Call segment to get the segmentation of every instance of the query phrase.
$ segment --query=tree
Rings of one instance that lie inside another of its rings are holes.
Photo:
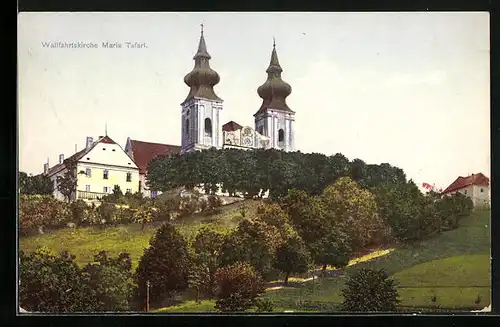
[[[350,242],[349,237],[338,228],[332,228],[327,235],[317,240],[310,245],[310,247],[314,262],[322,266],[322,273],[324,277],[327,265],[338,268],[344,268],[349,262],[351,251],[349,244]]]
[[[381,244],[386,238],[389,231],[384,221],[379,215],[376,201],[374,196],[369,191],[362,188],[354,181],[347,177],[341,177],[334,184],[326,187],[321,197],[328,215],[334,226],[337,226],[347,233],[351,242],[350,246],[355,251],[364,249],[368,244]]]
[[[88,303],[89,299],[83,286],[81,271],[75,261],[75,257],[71,255],[66,251],[63,251],[60,256],[55,256],[47,248],[40,248],[30,253],[20,252],[20,285],[19,289],[20,305],[28,311],[41,312],[77,312],[88,311]]]
[[[274,226],[265,223],[258,219],[243,219],[239,224],[237,230],[227,236],[222,248],[222,255],[221,260],[223,265],[228,265],[239,261],[248,262],[259,272],[264,275],[271,270],[277,247],[283,242],[279,229]]]
[[[221,252],[224,241],[224,235],[212,229],[204,227],[198,231],[193,244],[195,254],[195,258],[194,260],[197,266],[195,267],[197,272],[198,282],[194,284],[199,288],[200,288],[210,296],[214,296],[215,280],[215,274],[217,270],[221,265]]]
[[[264,284],[260,275],[256,273],[253,267],[247,263],[237,262],[232,265],[220,268],[216,274],[216,279],[218,288],[216,306],[217,309],[224,312],[231,312],[246,311],[254,305],[257,298],[260,294],[264,292]]]
[[[33,195],[37,194],[38,195],[52,195],[54,190],[54,186],[52,181],[45,174],[41,174],[33,176],[29,176],[23,172],[19,172],[19,189],[21,194]]]
[[[77,160],[71,157],[63,161],[66,169],[62,176],[57,176],[56,181],[57,185],[57,189],[65,198],[69,203],[73,199],[77,186]]]
[[[152,222],[154,214],[154,212],[152,208],[148,206],[142,206],[135,210],[133,217],[133,221],[141,224],[141,231],[144,230],[145,225]]]
[[[400,303],[395,281],[389,278],[385,270],[378,270],[362,269],[353,276],[348,279],[346,283],[346,287],[341,291],[344,300],[341,306],[344,311],[355,311],[362,312],[371,311],[394,312],[398,303]]]
[[[191,264],[187,242],[184,238],[172,224],[165,222],[157,231],[150,241],[150,246],[145,251],[139,262],[135,276],[135,281],[138,286],[138,296],[143,302],[146,297],[146,282],[150,281],[150,296],[151,302],[157,303],[169,295],[174,291],[180,291],[184,290],[188,287],[189,271]]]
[[[94,300],[90,302],[92,311],[107,311],[109,312],[126,311],[130,309],[130,302],[132,298],[133,286],[133,282],[131,268],[131,261],[130,256],[126,253],[122,253],[116,258],[109,258],[106,251],[100,251],[94,258],[94,262],[87,264],[83,269],[83,282],[86,289],[91,293],[90,298]]]
[[[288,285],[288,280],[290,273],[302,273],[307,272],[311,260],[310,255],[305,245],[298,235],[290,236],[283,244],[279,246],[276,252],[276,258],[274,263],[274,267],[285,273],[284,285]]]

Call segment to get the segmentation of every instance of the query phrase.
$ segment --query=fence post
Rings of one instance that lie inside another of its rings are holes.
[[[149,312],[149,302],[150,304],[149,296],[149,292],[150,284],[149,280],[147,281],[146,282],[146,312]]]

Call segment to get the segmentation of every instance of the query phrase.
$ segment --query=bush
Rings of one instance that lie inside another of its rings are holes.
[[[216,274],[216,279],[218,288],[216,305],[215,308],[223,312],[231,312],[246,311],[254,305],[257,297],[264,292],[264,284],[260,275],[256,273],[252,266],[247,263],[237,262],[235,264],[225,267],[219,269]]]
[[[344,300],[341,306],[344,311],[364,312],[371,311],[394,312],[399,301],[395,281],[389,278],[385,270],[379,270],[361,269],[353,276],[348,279],[346,283],[346,287],[341,291]]]
[[[174,291],[181,291],[187,289],[189,277],[189,269],[191,266],[191,259],[189,255],[187,242],[184,238],[172,224],[168,223],[164,223],[156,232],[150,241],[150,246],[145,251],[139,262],[135,275],[135,280],[138,286],[138,298],[144,305],[146,297],[146,282],[150,281],[150,298],[152,303],[158,303],[168,296]]]
[[[259,298],[255,301],[256,311],[257,312],[259,313],[264,312],[272,312],[274,308],[274,305],[272,301],[267,299]]]
[[[48,227],[53,228],[63,227],[68,223],[72,221],[72,212],[67,204],[54,198],[50,195],[21,195],[19,202],[19,224],[21,234],[25,235],[40,228]]]
[[[109,311],[113,312],[120,311],[128,311],[130,308],[130,303],[134,286],[132,278],[131,267],[131,261],[130,256],[126,253],[122,253],[116,258],[108,258],[106,251],[102,251],[94,257],[94,262],[86,265],[82,270],[83,274],[84,284],[91,294],[90,298],[95,300],[90,301],[92,311]]]
[[[29,311],[40,312],[79,312],[88,311],[88,297],[83,283],[81,271],[75,261],[75,257],[66,252],[57,257],[44,248],[39,248],[33,252],[29,253],[20,252],[20,285],[19,290],[20,302],[20,306]]]

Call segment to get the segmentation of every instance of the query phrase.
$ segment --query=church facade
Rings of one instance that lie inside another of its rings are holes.
[[[254,127],[244,126],[232,121],[222,125],[220,121],[220,115],[223,108],[223,100],[214,92],[214,86],[220,82],[220,78],[217,72],[211,68],[209,62],[211,57],[208,52],[202,29],[197,52],[192,59],[195,61],[193,70],[186,75],[184,79],[185,84],[191,88],[185,100],[181,104],[181,153],[212,148],[238,148],[242,149],[273,148],[288,151],[294,151],[294,121],[295,112],[288,107],[286,99],[292,92],[291,86],[281,79],[282,68],[279,63],[275,42],[272,50],[270,63],[266,71],[267,79],[257,90],[258,95],[262,98],[262,104],[254,115]]]

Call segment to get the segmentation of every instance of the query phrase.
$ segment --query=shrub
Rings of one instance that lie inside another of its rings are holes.
[[[134,284],[132,278],[130,256],[126,253],[122,253],[116,258],[108,258],[106,251],[102,251],[94,257],[94,262],[88,264],[82,269],[83,274],[84,284],[91,294],[90,297],[94,301],[90,301],[92,311],[126,311],[130,309],[129,303],[131,301]]]
[[[97,212],[101,221],[105,224],[117,224],[117,211],[118,211],[115,205],[116,204],[104,202],[98,207],[97,208]]]
[[[257,312],[259,313],[264,312],[272,312],[274,308],[274,305],[272,301],[267,299],[259,298],[255,301],[256,311]]]
[[[54,198],[50,195],[21,195],[19,202],[19,220],[20,232],[24,235],[33,231],[41,227],[50,227],[55,228],[65,226],[67,223],[72,221],[72,214],[69,206],[65,203]]]
[[[216,274],[216,279],[218,288],[216,305],[215,308],[224,312],[230,312],[245,311],[254,305],[257,297],[264,292],[264,284],[260,275],[256,273],[252,266],[247,263],[237,262],[235,264],[225,267],[219,269]]]
[[[396,307],[399,302],[398,294],[394,280],[389,279],[385,270],[379,270],[361,269],[353,276],[348,279],[346,283],[346,287],[341,292],[344,299],[342,306],[342,310],[349,311],[357,311],[361,312],[372,311],[382,311],[387,312],[396,311]]]
[[[139,299],[143,304],[146,297],[146,282],[150,281],[150,298],[152,303],[158,303],[174,291],[180,291],[184,290],[188,287],[189,269],[191,266],[191,259],[189,255],[187,242],[184,238],[172,224],[168,223],[164,223],[156,232],[150,241],[150,246],[145,251],[139,262],[135,275],[135,280],[138,285],[138,295]]]
[[[75,261],[75,257],[70,255],[67,251],[62,252],[60,256],[55,256],[46,249],[39,248],[33,252],[29,253],[20,252],[20,285],[19,289],[20,305],[28,311],[43,312],[75,312],[88,311],[88,296],[86,296],[82,281],[81,271]]]

